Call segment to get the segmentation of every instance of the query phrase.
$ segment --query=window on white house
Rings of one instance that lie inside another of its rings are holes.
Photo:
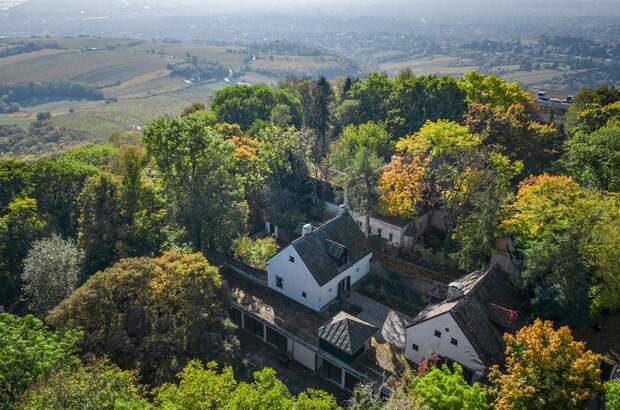
[[[453,345],[457,346],[458,344],[458,343],[457,339],[453,338],[452,337],[450,343]]]
[[[393,240],[393,234],[391,233],[389,233],[389,241],[392,242]]]
[[[302,293],[302,297],[305,298],[307,298],[307,294],[304,290]]]
[[[412,344],[412,350],[417,351],[419,350],[419,346],[416,344]]]
[[[438,338],[441,338],[441,332],[437,330],[434,331],[434,336]]]
[[[382,234],[382,229],[378,228],[377,230],[378,236],[380,236],[381,238]]]
[[[276,276],[276,287],[283,289],[283,278]]]
[[[293,256],[289,256],[289,262],[294,263],[295,263],[295,258]]]

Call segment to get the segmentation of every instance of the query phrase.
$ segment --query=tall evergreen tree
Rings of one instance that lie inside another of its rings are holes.
[[[312,91],[312,118],[310,124],[311,128],[315,130],[319,136],[320,150],[322,153],[326,153],[328,142],[327,137],[330,127],[330,108],[332,104],[334,96],[331,86],[327,79],[323,75],[313,84]]]
[[[88,276],[107,267],[117,259],[123,255],[120,241],[121,231],[120,196],[118,183],[111,174],[103,173],[101,175],[91,178],[87,183],[80,197],[81,211],[80,221],[79,244],[85,253],[86,261],[84,274]]]

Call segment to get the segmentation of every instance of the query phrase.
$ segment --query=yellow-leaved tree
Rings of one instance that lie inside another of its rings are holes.
[[[507,333],[504,337],[506,345],[506,364],[504,372],[496,365],[488,376],[492,384],[491,393],[494,399],[494,408],[501,410],[524,409],[582,409],[588,400],[595,399],[601,391],[602,387],[598,365],[601,356],[585,349],[585,344],[574,340],[569,327],[554,328],[552,322],[537,319],[533,324],[522,328],[514,335]]]

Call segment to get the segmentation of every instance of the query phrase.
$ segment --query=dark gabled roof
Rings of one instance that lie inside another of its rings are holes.
[[[355,263],[372,252],[368,240],[348,212],[345,212],[339,216],[327,222],[304,236],[297,239],[291,243],[319,285],[322,286]],[[346,254],[346,263],[340,264],[338,255]]]
[[[449,312],[483,361],[487,365],[500,362],[503,355],[503,341],[501,333],[491,319],[490,304],[501,306],[505,308],[515,308],[517,303],[517,297],[508,275],[500,269],[490,268],[491,269],[471,273],[457,280],[463,287],[463,296],[456,299],[446,301],[430,306],[418,314],[414,319],[414,325]]]
[[[378,329],[372,325],[362,320],[343,311],[336,315],[326,324],[318,329],[318,337],[333,346],[351,355],[358,351],[370,337],[374,335]]]

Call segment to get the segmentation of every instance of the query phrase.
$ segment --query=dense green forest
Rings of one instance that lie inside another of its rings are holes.
[[[23,105],[34,105],[41,104],[45,102],[60,100],[99,100],[104,99],[103,93],[96,88],[90,87],[75,83],[60,81],[62,82],[38,83],[21,83],[6,85],[0,85],[0,95],[6,104],[15,103]]]
[[[142,133],[115,133],[106,144],[86,145],[34,161],[2,160],[0,166],[0,302],[5,312],[0,315],[0,408],[39,409],[89,408],[236,409],[355,409],[475,409],[584,408],[589,400],[604,399],[612,409],[620,400],[619,382],[601,383],[597,363],[600,357],[572,338],[571,332],[620,312],[620,90],[613,87],[580,90],[565,117],[545,113],[519,85],[471,71],[459,80],[450,77],[418,76],[406,70],[393,79],[377,72],[364,79],[318,80],[287,78],[276,87],[239,85],[223,88],[207,106],[195,102],[178,117],[164,116],[149,123]],[[411,222],[428,213],[440,213],[446,222],[446,233],[432,232],[405,259],[453,275],[488,266],[497,250],[498,239],[512,238],[520,270],[515,284],[528,297],[533,323],[505,339],[507,362],[488,374],[488,385],[465,383],[460,367],[438,367],[431,357],[413,374],[407,374],[388,400],[372,385],[359,386],[345,405],[326,392],[310,390],[293,395],[270,368],[250,374],[238,355],[239,343],[226,311],[227,287],[212,259],[223,254],[236,256],[260,268],[275,251],[274,243],[250,241],[248,235],[261,229],[265,217],[291,233],[299,223],[324,220],[324,179],[345,191],[353,211],[397,216]],[[0,139],[12,138],[10,129]]]

